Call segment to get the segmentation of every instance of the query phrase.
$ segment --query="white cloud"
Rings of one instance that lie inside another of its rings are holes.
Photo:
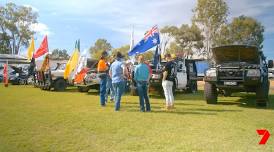
[[[269,34],[274,33],[274,22],[273,24],[274,16],[273,17],[274,9],[274,4],[273,0],[266,0],[262,1],[254,0],[227,0],[227,2],[229,6],[230,11],[229,20],[232,20],[233,17],[237,17],[241,15],[250,16],[255,18],[262,23],[263,26],[265,26],[265,34]]]
[[[143,36],[144,32],[157,23],[160,28],[166,25],[178,25],[191,23],[191,19],[193,14],[192,10],[195,6],[198,0],[152,0],[148,1],[142,0],[103,0],[97,1],[83,0],[79,1],[71,0],[61,0],[59,1],[55,1],[39,2],[44,7],[39,14],[43,15],[46,7],[47,12],[51,18],[59,18],[67,23],[64,29],[68,29],[72,32],[77,32],[69,27],[74,27],[75,25],[69,23],[74,23],[79,22],[88,24],[92,29],[92,25],[100,26],[104,29],[110,30],[116,33],[115,36],[119,36],[119,40],[127,37],[129,40],[132,25],[135,25],[135,36],[136,40],[140,39]],[[228,4],[230,12],[229,17],[229,22],[234,17],[241,15],[251,16],[256,18],[265,26],[266,30],[265,34],[274,33],[273,17],[274,4],[273,0],[265,0],[261,1],[257,0],[225,0]],[[35,6],[38,6],[38,1]],[[81,29],[80,26],[76,28]],[[47,27],[47,31],[49,31]]]
[[[168,25],[178,25],[191,23],[191,19],[193,14],[192,10],[195,6],[197,2],[196,0],[171,0],[167,1],[163,0],[152,0],[148,1],[134,0],[129,1],[127,0],[103,0],[97,1],[81,0],[81,3],[74,0],[69,0],[64,3],[52,3],[52,5],[59,8],[63,12],[59,12],[69,20],[84,20],[91,24],[98,24],[106,28],[125,35],[130,35],[131,26],[135,25],[135,34],[138,38],[142,36],[144,32],[157,23],[161,27]],[[230,12],[229,17],[229,22],[234,17],[244,15],[257,18],[266,28],[266,33],[273,31],[272,22],[274,18],[272,15],[266,19],[267,15],[266,13],[273,12],[274,8],[273,0],[266,0],[262,1],[254,0],[225,0],[228,4]]]
[[[167,25],[178,25],[191,23],[192,11],[195,5],[196,1],[183,0],[179,0],[163,1],[154,0],[142,2],[138,0],[134,0],[130,1],[124,0],[117,1],[113,0],[109,0],[95,1],[91,3],[83,1],[82,4],[76,3],[73,1],[69,1],[65,4],[64,8],[66,7],[68,11],[64,12],[63,16],[68,16],[69,20],[78,20],[80,19],[74,16],[81,16],[81,19],[85,18],[86,21],[90,23],[95,23],[100,25],[106,28],[114,31],[119,32],[124,35],[130,35],[131,26],[134,25],[135,27],[135,35],[139,38],[143,36],[144,32],[156,24],[160,27]]]
[[[53,34],[49,29],[47,25],[42,23],[34,23],[36,24],[32,24],[30,28],[34,31],[43,36],[46,35],[52,35]]]

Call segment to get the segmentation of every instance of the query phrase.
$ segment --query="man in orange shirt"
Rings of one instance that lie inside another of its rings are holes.
[[[101,56],[100,60],[99,60],[97,68],[98,74],[100,78],[100,102],[101,106],[105,106],[106,100],[105,98],[106,92],[107,75],[109,69],[107,65],[107,59],[108,53],[105,51],[104,51]]]

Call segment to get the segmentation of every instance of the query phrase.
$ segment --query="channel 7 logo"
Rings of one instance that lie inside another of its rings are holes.
[[[259,136],[260,134],[262,137],[259,143],[261,145],[265,145],[268,140],[270,136],[270,134],[268,130],[264,129],[260,129],[256,130]]]

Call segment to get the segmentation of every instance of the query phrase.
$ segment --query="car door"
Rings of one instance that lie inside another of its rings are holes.
[[[178,61],[177,64],[177,89],[185,89],[187,84],[187,78],[186,67],[184,61]]]

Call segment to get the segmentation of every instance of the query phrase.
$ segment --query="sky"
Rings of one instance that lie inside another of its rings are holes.
[[[179,26],[182,24],[190,24],[193,13],[192,14],[192,9],[196,6],[197,0],[110,0],[49,0],[45,1],[35,0],[1,0],[0,5],[4,5],[9,2],[12,2],[18,5],[24,5],[30,7],[39,14],[38,20],[38,24],[31,27],[37,32],[35,36],[35,47],[38,48],[45,34],[48,35],[49,50],[52,50],[56,48],[65,49],[70,53],[74,50],[74,44],[77,39],[81,39],[81,51],[88,50],[95,42],[99,38],[104,38],[108,40],[114,48],[117,48],[130,43],[130,37],[133,25],[134,27],[134,35],[135,43],[139,41],[143,36],[144,33],[153,26],[158,24],[159,28],[169,25],[174,25]],[[242,15],[250,16],[255,18],[262,23],[265,28],[264,38],[265,38],[263,50],[268,59],[274,59],[274,0],[226,0],[230,12],[227,20],[230,21],[235,17]],[[22,49],[21,54],[24,54],[26,51]]]

